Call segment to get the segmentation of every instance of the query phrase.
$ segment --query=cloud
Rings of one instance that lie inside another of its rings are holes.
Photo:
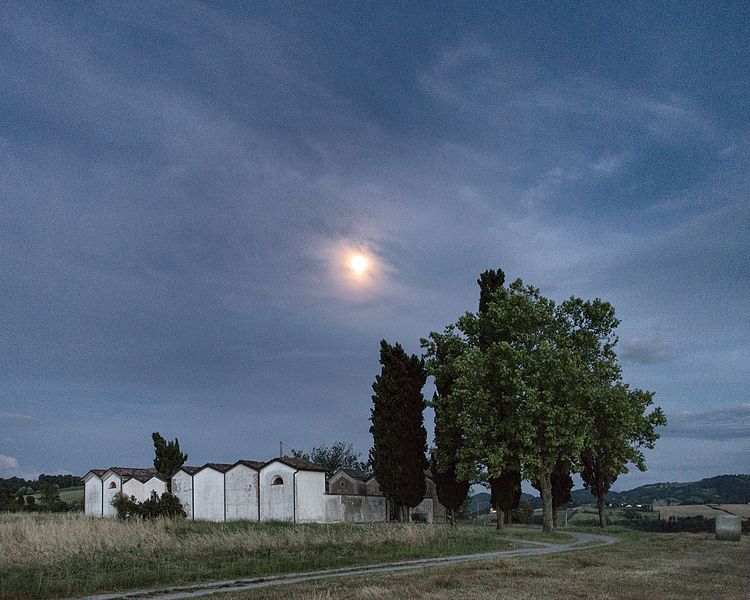
[[[36,417],[30,415],[18,413],[8,412],[0,412],[0,419],[11,421],[37,421]]]
[[[4,455],[0,455],[0,471],[15,471],[19,466],[18,460],[14,457]]]
[[[668,425],[661,431],[664,437],[722,441],[738,441],[742,439],[750,439],[750,404],[745,404],[699,412],[675,412],[668,414]]]
[[[622,339],[618,345],[619,349],[618,356],[624,360],[646,365],[651,364],[659,364],[669,361],[672,355],[668,345],[665,340],[657,338],[633,338],[623,341]]]

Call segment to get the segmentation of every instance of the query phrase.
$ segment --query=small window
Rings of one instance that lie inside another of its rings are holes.
[[[114,481],[110,483],[109,488],[110,489],[116,489],[117,487],[116,481],[115,483]]]
[[[283,485],[283,479],[280,477],[278,476],[274,478],[272,482],[272,485]]]
[[[346,484],[346,482],[342,479],[339,483],[340,488],[344,488]]]

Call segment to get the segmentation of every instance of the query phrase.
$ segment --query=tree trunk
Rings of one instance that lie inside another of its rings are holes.
[[[553,514],[552,489],[551,484],[551,472],[546,472],[539,478],[541,496],[543,501],[543,531],[546,533],[550,533],[554,532]]]
[[[508,525],[512,525],[513,524],[512,517],[513,516],[512,509],[507,511],[507,523]]]
[[[449,511],[449,515],[450,523],[452,526],[455,526],[455,517],[454,510],[452,507]]]
[[[500,509],[497,509],[496,516],[497,516],[496,525],[496,529],[501,531],[504,527],[504,511]]]
[[[597,502],[599,517],[599,524],[601,528],[605,528],[604,505],[604,495],[602,494],[597,497]]]

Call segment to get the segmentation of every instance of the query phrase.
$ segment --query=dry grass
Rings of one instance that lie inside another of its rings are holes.
[[[695,534],[655,534],[618,530],[616,534],[624,539],[618,544],[602,548],[594,548],[567,554],[488,561],[468,566],[438,567],[415,573],[372,576],[246,593],[215,596],[213,600],[257,600],[261,598],[278,600],[323,598],[382,600],[396,598],[412,598],[418,600],[484,600],[506,598],[529,600],[561,598],[640,600],[645,598],[706,600],[718,598],[729,600],[750,598],[750,540],[746,536],[740,544],[715,541],[712,536]]]
[[[393,524],[386,526],[375,524],[356,526],[327,525],[259,526],[252,524],[225,525],[168,521],[140,521],[120,522],[115,520],[88,518],[79,513],[57,514],[18,514],[0,516],[0,547],[12,549],[0,555],[0,569],[53,564],[64,559],[83,559],[123,552],[146,553],[156,555],[168,552],[192,556],[218,549],[222,552],[241,553],[253,553],[260,550],[297,549],[330,544],[342,545],[355,542],[358,547],[378,546],[383,544],[417,548],[431,546],[443,531],[439,528]]]
[[[244,522],[221,524],[184,521],[121,522],[114,520],[88,518],[80,514],[0,514],[0,598],[41,598],[82,595],[89,592],[318,569],[339,566],[510,548],[519,545],[498,535],[492,530],[443,526],[384,524],[352,525],[339,524],[303,525]]]

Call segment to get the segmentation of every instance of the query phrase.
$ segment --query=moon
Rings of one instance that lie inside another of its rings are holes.
[[[356,254],[350,258],[350,266],[353,272],[357,275],[363,275],[367,271],[368,267],[368,262],[367,258],[360,254]]]

